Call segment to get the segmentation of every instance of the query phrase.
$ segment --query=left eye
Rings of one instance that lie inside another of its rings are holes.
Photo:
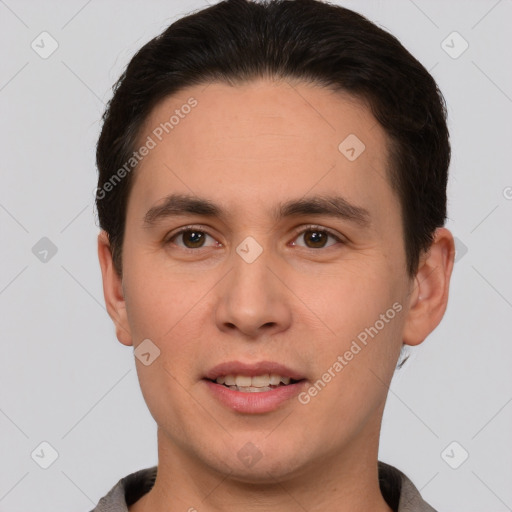
[[[338,242],[338,243],[343,241],[338,237],[326,230],[318,228],[309,228],[302,231],[298,234],[297,239],[303,238],[305,242],[305,245],[298,244],[294,241],[291,245],[297,245],[308,248],[315,249],[328,247]],[[335,241],[327,246],[327,244],[329,237]]]

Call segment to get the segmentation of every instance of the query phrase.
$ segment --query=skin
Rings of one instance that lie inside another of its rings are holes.
[[[141,142],[192,95],[199,105],[138,164],[128,205],[121,277],[114,271],[107,234],[98,235],[98,249],[106,304],[121,344],[136,347],[147,337],[160,348],[160,356],[148,367],[135,358],[142,393],[158,426],[158,474],[154,488],[130,508],[130,512],[219,511],[390,511],[378,487],[377,461],[380,426],[388,388],[403,344],[418,346],[439,323],[445,311],[455,250],[451,232],[439,227],[429,253],[422,255],[417,276],[407,276],[399,200],[387,179],[387,137],[366,106],[355,98],[310,84],[262,79],[234,87],[219,83],[191,87],[155,106],[141,133]],[[404,308],[305,406],[293,398],[271,413],[241,414],[218,403],[201,378],[210,368],[224,361],[278,361],[302,373],[311,386],[350,348],[353,340],[397,302]],[[351,221],[322,215],[306,215],[274,220],[272,210],[279,202],[335,192],[370,212],[370,225],[364,228]],[[164,219],[148,229],[143,222],[146,212],[172,192],[207,198],[228,210],[223,219],[188,214]],[[337,146],[350,134],[355,134],[367,147],[355,161],[348,161]],[[264,249],[259,258],[249,265],[235,249],[249,235]],[[199,225],[206,235],[203,248],[195,249],[190,234],[168,240],[179,227]],[[332,231],[345,242],[326,237],[324,247],[312,245],[309,223]],[[254,466],[246,467],[236,454],[250,441],[263,456]]]

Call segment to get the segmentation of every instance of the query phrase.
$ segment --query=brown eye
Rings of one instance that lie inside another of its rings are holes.
[[[205,236],[204,232],[189,230],[191,231],[185,231],[181,233],[183,242],[186,247],[191,248],[195,248],[200,247],[204,244]]]
[[[166,244],[172,243],[184,249],[196,249],[213,246],[216,242],[215,239],[202,230],[191,228],[187,228],[181,230],[170,237],[166,242]],[[210,238],[214,243],[209,245],[205,245],[208,238]]]
[[[307,245],[313,248],[320,248],[324,247],[328,240],[328,236],[325,232],[317,231],[307,231],[304,235],[304,239]]]
[[[301,244],[294,241],[293,245],[297,245],[303,247],[311,249],[320,249],[328,247],[337,243],[342,243],[341,239],[332,233],[324,229],[312,227],[300,232],[295,240],[303,239],[305,243]],[[333,239],[333,242],[329,243],[329,239]]]

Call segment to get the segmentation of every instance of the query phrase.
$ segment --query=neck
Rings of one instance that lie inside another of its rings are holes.
[[[372,429],[370,437],[364,436],[352,441],[343,453],[321,458],[310,463],[307,468],[302,468],[278,479],[272,478],[272,471],[268,471],[268,477],[262,482],[248,482],[237,478],[232,472],[220,473],[176,447],[159,428],[158,432],[158,442],[159,460],[157,476],[153,489],[129,508],[129,512],[222,512],[241,509],[245,512],[295,512],[300,509],[315,512],[330,510],[338,512],[355,512],[371,510],[375,512],[392,512],[382,496],[379,487],[377,461],[379,428]]]

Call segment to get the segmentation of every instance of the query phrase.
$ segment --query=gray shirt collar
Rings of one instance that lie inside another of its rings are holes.
[[[379,479],[382,494],[391,508],[397,512],[437,512],[430,505],[423,500],[418,490],[406,475],[391,465],[379,461]],[[152,488],[155,482],[157,471],[157,466],[142,469],[123,478],[102,498],[91,512],[128,512],[128,507],[137,501]]]

